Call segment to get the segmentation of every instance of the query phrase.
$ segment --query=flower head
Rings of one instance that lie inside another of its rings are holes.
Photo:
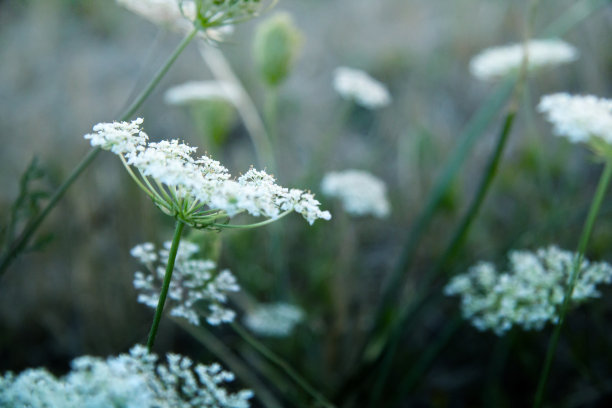
[[[288,189],[277,185],[274,178],[263,171],[251,169],[237,180],[232,180],[228,170],[218,162],[206,156],[197,158],[193,157],[196,149],[177,140],[167,140],[146,144],[146,136],[136,125],[123,123],[99,124],[93,128],[99,133],[84,136],[91,140],[92,145],[98,145],[117,154],[131,176],[163,212],[197,228],[231,228],[227,224],[216,222],[245,212],[255,216],[267,217],[272,221],[291,212],[298,212],[311,224],[318,218],[328,220],[332,217],[329,212],[320,210],[319,203],[311,193],[296,189]]]
[[[284,337],[290,335],[296,325],[300,323],[304,317],[303,311],[299,308],[293,305],[285,303],[272,303],[270,304],[261,304],[247,314],[244,319],[244,323],[251,331],[262,336],[279,337]]]
[[[546,116],[547,120],[553,124],[553,132],[559,136],[565,137],[572,142],[595,143],[599,140],[612,145],[612,100],[596,97],[591,95],[583,96],[573,96],[566,93],[559,93],[551,95],[544,96],[538,106],[538,110]]]
[[[391,98],[386,86],[373,78],[364,71],[346,67],[337,67],[334,72],[333,85],[335,90],[345,99],[353,100],[363,107],[370,109],[375,109],[387,106],[391,103]]]
[[[122,6],[157,25],[163,26],[177,31],[184,32],[190,31],[196,25],[206,37],[217,40],[222,38],[224,34],[220,29],[256,16],[261,8],[263,2],[259,0],[202,0],[198,1],[192,0],[116,0]]]
[[[364,171],[351,169],[340,172],[330,172],[324,176],[321,186],[323,194],[327,196],[339,198],[342,202],[344,208],[348,213],[356,216],[373,215],[377,217],[385,217],[389,215],[390,211],[390,206],[386,196],[386,186],[383,181]]]
[[[212,100],[225,100],[229,102],[234,103],[240,99],[240,91],[232,83],[216,81],[191,81],[180,85],[175,86],[167,90],[164,97],[166,103],[173,105],[181,105],[199,101]]]
[[[182,240],[179,245],[172,278],[168,293],[170,315],[186,319],[193,325],[200,325],[200,315],[204,315],[209,324],[214,325],[233,321],[236,313],[225,306],[228,293],[241,290],[235,278],[228,269],[215,273],[216,264],[212,261],[194,258],[200,249],[196,244]],[[165,274],[165,265],[167,264],[171,242],[164,242],[164,247],[157,252],[154,245],[150,243],[140,244],[132,249],[131,254],[139,260],[146,268],[146,272],[137,271],[134,276],[134,286],[139,293],[137,301],[155,309],[159,300],[159,295]],[[208,305],[208,310],[203,310],[202,305]]]
[[[487,80],[497,79],[519,70],[525,56],[525,49],[527,52],[527,66],[529,71],[535,71],[543,68],[571,62],[578,58],[578,51],[572,46],[560,40],[550,39],[552,40],[531,40],[524,44],[521,43],[495,47],[484,50],[473,58],[470,62],[470,70],[477,79]]]
[[[144,346],[137,345],[130,350],[130,354],[124,354],[104,360],[98,357],[84,356],[72,360],[71,371],[64,377],[58,379],[44,369],[29,369],[16,376],[9,372],[0,378],[0,407],[29,407],[96,408],[100,407],[157,408],[191,407],[196,408],[247,408],[254,393],[249,390],[242,390],[236,393],[230,393],[222,386],[234,379],[233,373],[222,370],[221,366],[215,363],[210,365],[195,364],[189,358],[174,354],[167,354],[167,364],[159,363],[156,354],[150,354]]]
[[[560,310],[573,266],[576,254],[552,246],[535,252],[523,251],[514,251],[509,254],[509,270],[505,272],[498,271],[492,263],[482,262],[469,269],[467,273],[454,277],[444,289],[446,295],[460,295],[462,314],[479,330],[492,330],[500,336],[517,324],[526,330],[540,329],[548,322],[557,323]],[[581,264],[577,282],[571,297],[571,304],[577,305],[591,298],[596,298],[601,296],[595,285],[612,282],[612,267],[606,263],[590,263],[585,260]]]

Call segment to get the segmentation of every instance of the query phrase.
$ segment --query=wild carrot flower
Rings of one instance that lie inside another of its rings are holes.
[[[93,129],[97,133],[85,135],[85,139],[90,139],[93,146],[99,146],[118,155],[129,174],[163,212],[195,228],[218,228],[233,227],[219,221],[245,212],[255,216],[264,216],[271,222],[292,212],[300,213],[311,225],[318,218],[328,220],[332,217],[329,212],[320,210],[319,203],[311,193],[296,189],[288,189],[277,185],[274,178],[263,171],[258,171],[252,168],[236,180],[232,179],[227,169],[218,162],[206,156],[196,158],[192,156],[196,149],[177,140],[163,141],[147,144],[148,136],[137,127],[142,123],[142,119],[131,122],[97,124]]]
[[[232,394],[223,388],[224,384],[233,381],[234,377],[233,373],[223,370],[219,364],[205,365],[193,363],[189,358],[174,354],[167,354],[167,364],[157,364],[157,355],[148,353],[145,347],[138,345],[132,348],[129,354],[124,354],[104,360],[98,357],[82,356],[72,361],[71,370],[65,377],[57,378],[44,369],[29,369],[16,376],[10,372],[0,377],[0,407],[55,407],[70,408],[97,407],[158,408],[191,407],[195,408],[208,407],[247,408],[254,393],[247,389]]]
[[[367,172],[359,170],[350,169],[340,172],[331,172],[326,174],[323,179],[321,186],[323,194],[330,197],[335,197],[340,199],[344,208],[349,214],[357,216],[372,215],[382,218],[388,216],[390,212],[390,205],[386,196],[386,186],[384,182]]]
[[[544,114],[549,122],[553,123],[553,131],[556,135],[564,137],[574,143],[587,143],[596,149],[603,148],[612,144],[612,100],[596,97],[591,95],[581,96],[574,96],[563,92],[542,97],[537,109]]]
[[[518,71],[521,66],[525,53],[525,49],[527,52],[527,67],[530,72],[539,70],[545,68],[571,62],[578,58],[578,51],[572,46],[560,40],[551,39],[549,40],[531,40],[524,44],[521,43],[495,47],[484,50],[473,58],[470,62],[470,71],[477,78],[483,80],[490,80],[497,79]]]
[[[552,246],[535,252],[523,251],[514,251],[509,254],[509,267],[507,271],[498,271],[492,263],[481,262],[469,269],[467,273],[454,277],[444,289],[446,295],[461,295],[461,307],[464,318],[471,320],[472,325],[481,331],[492,330],[498,335],[502,335],[516,324],[526,330],[539,330],[548,322],[557,323],[561,306],[575,260],[576,254]],[[606,263],[590,263],[585,259],[580,266],[580,273],[571,297],[571,304],[576,305],[601,295],[595,287],[599,284],[612,282],[612,267]]]
[[[333,84],[334,88],[343,98],[354,101],[361,106],[370,109],[375,109],[384,107],[390,104],[391,98],[386,86],[373,78],[364,71],[346,67],[337,67],[334,72]]]
[[[235,87],[232,83],[216,81],[191,81],[180,85],[175,86],[167,90],[164,96],[165,102],[172,105],[180,105],[209,100],[223,100],[234,103],[240,98],[240,90]]]
[[[200,316],[205,316],[208,323],[214,325],[233,321],[236,313],[225,306],[228,293],[241,290],[235,278],[228,269],[215,273],[216,264],[210,260],[197,259],[195,255],[200,251],[197,245],[188,241],[181,241],[179,247],[175,262],[173,276],[168,293],[170,315],[186,319],[193,325],[200,325]],[[152,243],[146,243],[135,246],[130,252],[146,268],[146,272],[136,271],[133,283],[139,294],[138,301],[152,308],[156,308],[165,273],[165,267],[171,242],[164,242],[164,247],[157,251]],[[207,310],[202,306],[208,306]]]
[[[244,318],[244,323],[250,330],[259,335],[273,337],[284,337],[290,335],[296,325],[300,323],[304,318],[304,314],[302,310],[296,306],[286,303],[280,303],[260,304],[251,311],[248,312]]]
[[[260,0],[133,0],[117,0],[117,2],[129,10],[156,24],[181,32],[189,31],[195,26],[204,32],[208,30],[231,25],[255,17],[264,3]],[[214,30],[212,34],[221,34]]]

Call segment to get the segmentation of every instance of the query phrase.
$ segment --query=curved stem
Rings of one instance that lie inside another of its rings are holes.
[[[561,331],[569,306],[572,294],[579,275],[584,256],[595,220],[600,208],[608,186],[612,177],[612,159],[608,158],[601,176],[588,214],[586,219],[580,239],[569,282],[564,295],[564,299],[560,310],[559,319],[556,325],[548,347],[544,365],[540,377],[534,401],[533,408],[538,408],[542,405],[547,381],[554,356],[558,343]]]
[[[44,208],[37,217],[27,224],[24,230],[19,236],[0,257],[0,278],[8,267],[20,252],[24,250],[33,234],[60,199],[72,184],[93,161],[100,151],[100,147],[94,147],[88,153],[74,169],[65,181],[60,185]],[[169,58],[143,91],[126,110],[126,111],[119,120],[124,121],[130,118],[148,97],[181,53],[198,32],[196,28],[187,35],[177,47]]]
[[[234,322],[230,324],[234,330],[250,345],[258,352],[267,359],[279,367],[293,380],[319,403],[326,408],[334,408],[334,405],[330,402],[312,386],[301,376],[285,361],[252,336],[237,323]]]
[[[153,346],[161,318],[170,283],[178,249],[184,225],[181,221],[177,221],[171,247],[169,252],[168,261],[163,283],[153,321],[148,338],[147,345],[148,350],[151,351]]]
[[[293,211],[292,210],[288,210],[275,217],[258,223],[242,225],[223,224],[219,224],[215,223],[211,224],[213,227],[231,229],[244,229],[255,228],[267,225],[272,223],[284,217]]]
[[[209,45],[204,42],[200,42],[199,47],[201,56],[217,80],[224,82],[229,83],[238,90],[239,95],[236,100],[232,100],[249,134],[254,147],[258,162],[260,166],[268,167],[269,173],[274,173],[276,170],[276,164],[269,136],[266,130],[263,122],[252,100],[220,50]]]

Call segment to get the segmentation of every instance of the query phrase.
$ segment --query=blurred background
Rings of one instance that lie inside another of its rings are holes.
[[[275,174],[281,185],[313,190],[334,219],[309,226],[295,214],[269,227],[246,231],[228,231],[195,239],[220,240],[219,267],[231,269],[244,291],[232,301],[239,313],[254,302],[288,301],[304,310],[306,319],[288,339],[263,340],[339,406],[359,406],[380,366],[363,363],[361,355],[384,284],[402,252],[404,239],[466,123],[497,86],[479,81],[469,74],[469,59],[484,48],[522,41],[528,2],[493,0],[281,0],[275,9],[290,12],[304,40],[288,80],[278,88],[277,136],[273,148],[278,165]],[[105,355],[123,353],[136,343],[144,343],[153,312],[137,302],[131,281],[138,266],[128,250],[145,240],[158,243],[171,239],[173,224],[138,190],[114,155],[103,152],[69,191],[38,232],[39,248],[21,256],[0,280],[0,371],[20,371],[28,367],[45,366],[58,375],[66,372],[71,359],[82,354]],[[0,6],[0,213],[7,216],[18,194],[20,176],[35,156],[43,172],[35,186],[45,192],[60,184],[90,148],[83,136],[98,122],[114,120],[182,39],[108,1],[62,0],[2,0]],[[574,250],[601,166],[587,150],[555,137],[534,108],[542,95],[561,91],[612,97],[612,5],[603,5],[572,27],[562,38],[580,50],[580,60],[530,78],[509,143],[492,188],[462,250],[448,269],[456,274],[482,259],[503,264],[508,249],[534,249],[551,244]],[[531,401],[551,329],[526,333],[517,329],[503,338],[463,325],[411,390],[396,389],[423,350],[438,337],[459,309],[458,299],[439,297],[442,280],[438,281],[436,300],[423,307],[404,331],[379,406],[524,406]],[[604,287],[602,298],[571,312],[553,371],[549,401],[557,406],[605,406],[612,393],[612,291]],[[192,108],[165,105],[163,94],[170,87],[191,80],[214,79],[194,44],[188,47],[137,114],[145,119],[144,129],[153,140],[178,138],[211,153],[236,175],[258,164],[249,136],[236,116],[228,112],[219,126],[214,144]],[[437,260],[474,193],[502,122],[501,113],[487,128],[442,203],[405,277],[404,299],[419,291],[420,276]],[[386,182],[391,204],[390,218],[350,218],[339,204],[319,194],[323,174],[348,168],[365,169]],[[332,70],[341,65],[363,69],[388,86],[393,100],[389,107],[374,111],[347,105],[332,88]],[[262,113],[267,91],[253,64],[252,33],[265,16],[237,26],[235,32],[219,47]],[[210,361],[218,359],[168,318],[161,323],[157,352],[176,351]],[[592,259],[612,261],[612,201],[606,199],[587,256]],[[576,4],[594,1],[541,0],[535,22],[534,37]],[[210,331],[256,368],[259,363],[231,331],[219,327]],[[271,386],[288,406],[307,406],[308,397]]]

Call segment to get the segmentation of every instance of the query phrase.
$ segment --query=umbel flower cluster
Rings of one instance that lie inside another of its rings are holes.
[[[359,170],[350,169],[340,172],[331,172],[326,174],[323,179],[321,185],[322,191],[324,195],[331,197],[339,198],[346,212],[352,215],[357,216],[373,215],[380,218],[388,216],[390,212],[390,205],[386,196],[386,186],[384,182],[367,172]]]
[[[200,316],[205,316],[208,323],[214,325],[233,321],[235,317],[235,312],[225,306],[228,293],[241,290],[236,280],[228,269],[215,273],[216,264],[212,261],[193,258],[199,251],[198,246],[191,242],[182,240],[179,245],[172,278],[168,293],[170,315],[186,319],[193,325],[200,325]],[[164,243],[164,247],[157,252],[153,243],[145,243],[135,246],[130,253],[144,265],[148,272],[139,271],[135,272],[133,284],[138,293],[138,301],[154,309],[157,307],[171,245],[170,241]],[[208,305],[208,310],[202,307]]]
[[[578,57],[578,51],[572,46],[560,40],[552,39],[547,40],[531,40],[524,44],[520,43],[490,48],[483,51],[474,57],[470,63],[470,71],[477,78],[483,80],[492,80],[501,78],[519,70],[526,56],[527,68],[529,72],[536,71],[541,69],[575,61]]]
[[[252,168],[236,180],[232,179],[227,169],[218,162],[206,156],[195,158],[191,156],[197,148],[173,140],[148,143],[148,136],[140,129],[143,119],[137,119],[131,122],[100,123],[93,128],[95,133],[84,135],[93,145],[112,152],[118,155],[132,178],[150,197],[163,212],[195,228],[224,228],[229,218],[244,212],[256,217],[263,216],[272,221],[293,212],[299,213],[311,224],[318,218],[328,220],[332,217],[329,212],[320,210],[319,203],[311,193],[296,189],[288,189],[277,185],[274,178],[263,171],[258,171]]]
[[[195,26],[202,30],[234,24],[256,16],[262,5],[262,0],[116,0],[119,4],[157,25],[164,26],[179,31],[189,31]]]
[[[509,271],[498,271],[492,263],[482,262],[470,268],[467,273],[454,277],[444,289],[446,295],[461,295],[462,314],[479,330],[492,330],[498,335],[502,335],[516,324],[526,330],[539,330],[548,322],[557,323],[560,310],[574,264],[576,254],[561,250],[554,246],[532,252],[526,251],[514,251],[509,254]],[[612,267],[606,263],[590,263],[584,259],[580,267],[578,278],[570,300],[573,306],[592,298],[601,296],[596,287],[600,283],[610,283],[612,279]]]
[[[280,303],[261,304],[244,316],[244,324],[253,332],[261,336],[276,337],[285,337],[290,335],[294,329],[304,318],[304,314],[302,310],[294,305],[280,302]]]
[[[193,363],[189,358],[174,354],[167,354],[167,364],[157,364],[157,355],[148,353],[144,346],[137,345],[132,348],[129,354],[124,354],[104,360],[98,357],[82,356],[72,361],[70,373],[61,378],[57,378],[43,368],[29,369],[16,376],[10,372],[0,377],[0,407],[38,407],[93,408],[123,407],[128,408],[174,408],[178,407],[209,408],[249,408],[249,400],[253,395],[252,391],[244,390],[230,394],[222,385],[234,380],[233,373],[223,370],[219,364],[205,365]]]
[[[557,135],[563,137],[574,143],[586,143],[597,149],[603,144],[608,145],[612,144],[612,100],[588,95],[583,96],[564,93],[543,96],[538,106],[538,110],[544,114],[549,122],[553,123],[553,132]]]
[[[367,109],[377,109],[389,105],[391,101],[391,97],[385,85],[373,78],[365,72],[357,69],[345,67],[339,67],[335,69],[333,79],[333,87],[339,95],[345,99],[350,100]]]

